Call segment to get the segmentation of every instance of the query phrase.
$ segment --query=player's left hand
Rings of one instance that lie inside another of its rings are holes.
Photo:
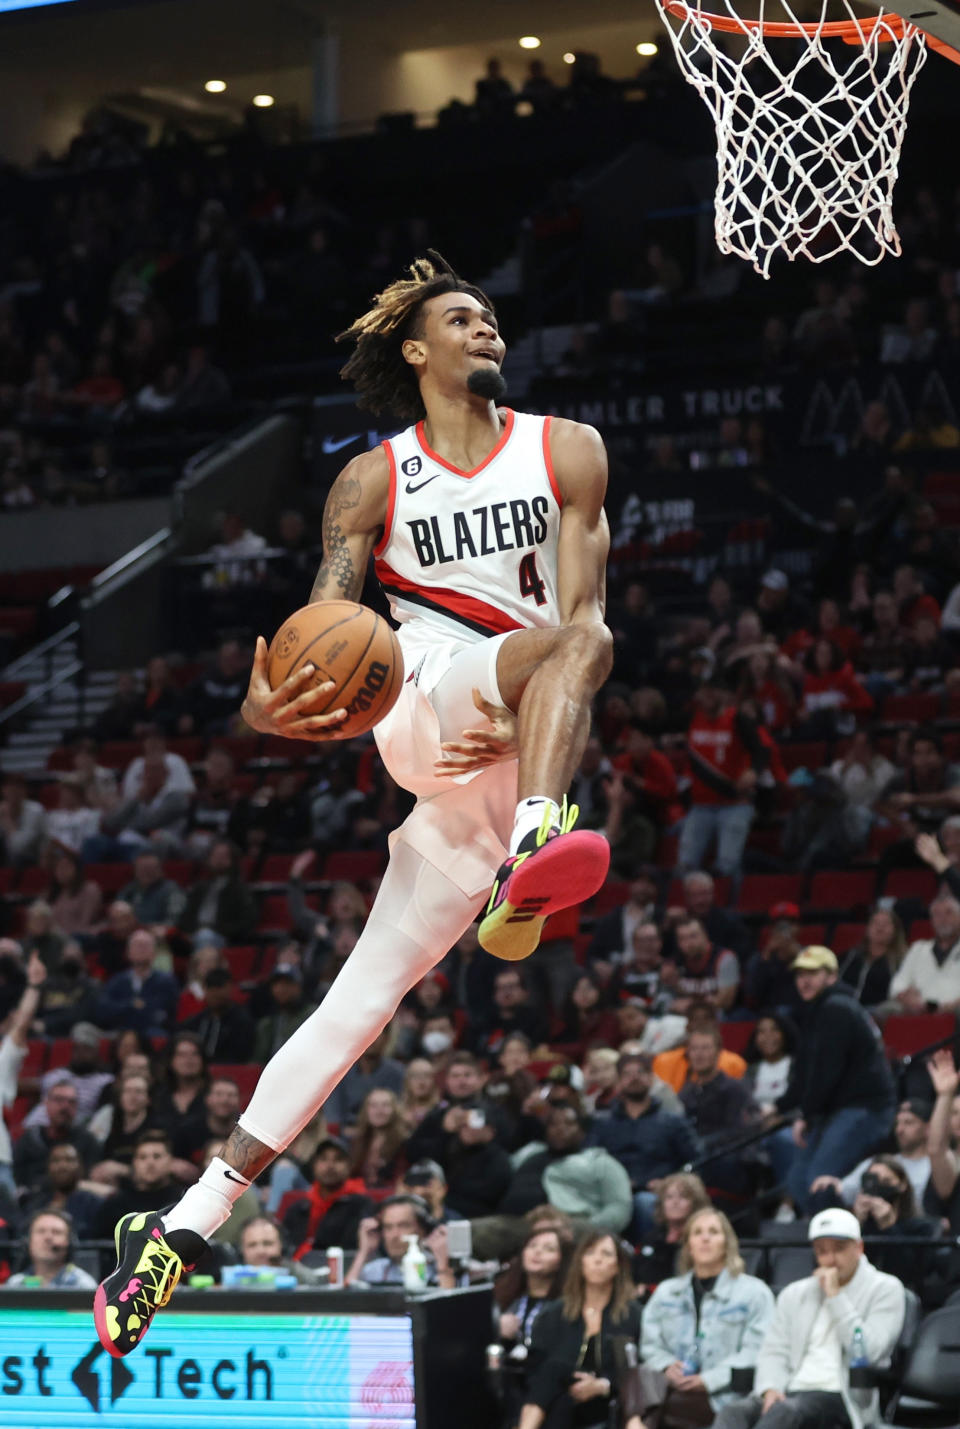
[[[516,717],[510,710],[486,701],[478,689],[473,689],[473,704],[490,722],[490,728],[464,730],[460,741],[443,742],[441,746],[444,757],[434,763],[434,773],[441,778],[473,772],[516,757],[518,752]]]

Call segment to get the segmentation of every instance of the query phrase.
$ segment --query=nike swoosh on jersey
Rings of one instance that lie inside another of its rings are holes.
[[[344,439],[336,440],[326,436],[322,440],[321,447],[323,454],[334,454],[359,439],[362,433],[359,433],[351,435]]]
[[[408,481],[405,487],[406,494],[414,494],[438,477],[441,473],[437,472],[430,476],[420,483],[415,485]]]

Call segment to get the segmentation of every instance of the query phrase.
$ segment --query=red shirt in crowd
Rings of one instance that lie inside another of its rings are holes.
[[[657,749],[652,749],[642,758],[626,753],[617,756],[613,761],[614,767],[637,780],[643,782],[643,794],[647,812],[661,823],[667,822],[671,816],[669,807],[678,797],[676,773],[668,757]]]
[[[692,779],[691,786],[692,804],[727,805],[746,801],[750,796],[737,791],[736,784],[746,772],[756,767],[757,749],[752,750],[743,739],[748,730],[757,745],[762,746],[762,754],[775,780],[782,783],[785,776],[776,745],[768,731],[745,717],[735,706],[729,706],[714,717],[699,709],[695,712],[688,731],[688,746]],[[700,760],[719,776],[716,781],[711,780],[707,769],[697,768]]]
[[[873,699],[857,678],[850,664],[846,663],[839,670],[822,672],[809,672],[804,676],[802,707],[803,715],[809,715],[824,709],[836,709],[863,712],[871,710],[874,704]]]

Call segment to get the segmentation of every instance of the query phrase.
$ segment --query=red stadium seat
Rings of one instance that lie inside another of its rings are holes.
[[[908,932],[908,937],[910,942],[914,942],[920,940],[928,940],[933,938],[934,934],[932,923],[928,920],[914,920],[910,925]]]
[[[934,1013],[913,1016],[897,1015],[887,1018],[883,1028],[883,1040],[888,1049],[900,1056],[912,1055],[933,1043],[951,1035],[956,1024],[953,1013]]]
[[[16,1097],[12,1104],[5,1108],[4,1116],[11,1138],[15,1141],[21,1132],[24,1120],[34,1105],[34,1098],[25,1095]]]
[[[925,869],[896,869],[889,872],[885,881],[883,891],[884,896],[899,899],[912,899],[927,903],[932,900],[936,893],[939,881],[934,871]]]
[[[27,898],[34,898],[39,896],[47,890],[50,881],[49,874],[46,869],[38,866],[31,866],[22,870],[18,883],[17,891],[20,896]]]
[[[839,959],[864,939],[865,923],[845,922],[837,924],[829,944]]]
[[[255,946],[236,946],[223,949],[224,956],[234,981],[239,982],[249,981],[253,978],[259,954],[259,948]]]
[[[770,907],[779,902],[788,902],[799,905],[802,897],[804,878],[802,874],[749,874],[744,877],[736,903],[737,910],[742,913],[757,913],[768,914]]]
[[[49,1069],[53,1069],[67,1066],[71,1058],[73,1047],[72,1039],[68,1037],[60,1037],[53,1040],[49,1050]]]
[[[98,884],[105,895],[113,896],[129,883],[134,875],[130,863],[102,863],[88,865],[85,871],[87,876]]]
[[[272,930],[289,931],[290,925],[290,916],[285,895],[267,895],[262,900],[258,925],[258,930],[265,931]]]
[[[943,708],[943,696],[927,693],[890,695],[884,700],[882,708],[882,717],[885,721],[893,723],[908,723],[926,724],[938,718]]]
[[[752,1021],[734,1021],[721,1023],[720,1028],[724,1049],[742,1055],[750,1040],[756,1024]]]
[[[843,872],[823,871],[813,874],[807,898],[807,904],[810,911],[833,910],[849,913],[869,907],[874,897],[876,879],[873,870]]]
[[[621,907],[628,901],[630,894],[630,884],[626,881],[614,879],[609,879],[596,894],[590,909],[595,916],[599,917],[613,909]]]
[[[826,766],[828,749],[826,741],[802,743],[784,743],[779,746],[781,757],[784,767],[788,773],[803,766],[814,773]]]
[[[47,1068],[49,1048],[47,1042],[42,1039],[29,1039],[26,1054],[19,1073],[20,1077],[40,1077]]]
[[[210,1067],[210,1077],[221,1077],[228,1078],[237,1083],[240,1092],[241,1104],[246,1106],[259,1078],[262,1069],[259,1065],[251,1064],[215,1064]]]
[[[363,850],[359,851],[340,851],[329,854],[323,867],[323,878],[330,880],[343,880],[356,883],[381,874],[386,866],[386,854],[378,850]]]
[[[826,941],[826,924],[803,924],[798,930],[798,939],[805,946],[823,946]]]
[[[170,859],[165,862],[164,869],[166,876],[182,887],[189,887],[197,876],[198,872],[196,864],[189,860],[181,859]]]
[[[289,880],[291,866],[295,858],[294,854],[272,854],[267,857],[258,872],[257,881],[264,883],[285,883]]]
[[[580,916],[580,907],[577,905],[561,910],[546,919],[541,937],[541,945],[564,939],[571,940],[575,939],[579,930]]]

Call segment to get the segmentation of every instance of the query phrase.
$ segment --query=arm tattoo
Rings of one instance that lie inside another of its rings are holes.
[[[358,599],[363,587],[363,572],[356,571],[341,523],[342,512],[356,508],[361,500],[361,484],[356,478],[340,476],[332,487],[324,510],[322,532],[324,554],[311,594],[311,600],[319,598],[324,591],[334,595],[338,593],[349,599]],[[332,583],[335,588],[333,592],[328,589]]]
[[[228,1138],[221,1152],[221,1156],[231,1166],[249,1180],[255,1179],[276,1157],[278,1153],[272,1150],[244,1131],[237,1125]]]

